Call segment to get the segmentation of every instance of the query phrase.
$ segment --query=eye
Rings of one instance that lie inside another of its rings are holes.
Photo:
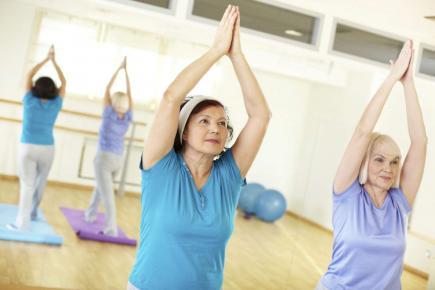
[[[206,119],[200,119],[199,123],[202,124],[208,124],[208,120]]]
[[[222,121],[218,123],[220,126],[227,127],[227,123],[224,121]]]
[[[376,158],[375,157],[375,161],[381,163],[384,161],[383,158],[378,158],[380,157]]]
[[[390,163],[394,165],[400,164],[399,163],[399,161],[397,160],[395,160]]]

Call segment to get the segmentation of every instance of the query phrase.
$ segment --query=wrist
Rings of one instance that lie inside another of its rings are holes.
[[[399,78],[398,78],[394,75],[391,73],[389,73],[384,82],[385,83],[393,84],[394,85],[398,80],[399,82]]]
[[[239,61],[243,61],[245,60],[245,56],[244,56],[243,52],[239,51],[241,52],[238,52],[234,53],[234,52],[229,54],[228,56],[231,60],[231,61],[235,62]]]
[[[402,85],[405,88],[403,89],[412,88],[414,85],[414,79],[412,76],[411,78],[407,78],[406,80],[401,81]]]
[[[414,78],[411,74],[407,76],[402,79],[401,80],[402,84],[410,84],[414,83]]]
[[[213,58],[213,59],[217,60],[221,58],[225,53],[224,53],[216,48],[215,47],[211,47],[207,52],[207,54]]]

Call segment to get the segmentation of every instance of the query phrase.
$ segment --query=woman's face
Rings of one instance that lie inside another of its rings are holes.
[[[398,151],[397,147],[389,142],[380,142],[375,144],[369,159],[368,168],[368,182],[371,185],[384,190],[389,190],[393,186],[394,186],[399,173],[400,167],[400,155]]]
[[[222,152],[226,143],[229,134],[227,127],[228,123],[224,109],[219,106],[208,106],[199,112],[193,115],[191,115],[189,121],[183,134],[183,145],[192,147],[195,151],[216,156]]]
[[[112,98],[112,106],[117,113],[121,114],[125,114],[129,109],[129,100],[127,95],[123,95],[121,96],[117,96],[116,98]]]

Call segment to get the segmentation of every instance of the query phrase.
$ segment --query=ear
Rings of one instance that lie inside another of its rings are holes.
[[[187,130],[186,128],[183,132],[182,136],[183,144],[186,140],[187,142]]]

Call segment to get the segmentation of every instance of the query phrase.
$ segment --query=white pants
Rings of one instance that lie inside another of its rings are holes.
[[[113,185],[113,181],[120,170],[122,166],[122,156],[113,153],[102,151],[98,151],[94,160],[94,166],[96,182],[96,186],[93,192],[89,206],[85,212],[85,217],[86,221],[91,222],[97,218],[99,203],[102,198],[105,210],[105,218],[104,233],[110,235],[117,236],[116,209]]]
[[[54,145],[41,145],[20,143],[19,148],[18,165],[20,184],[20,196],[18,212],[15,223],[15,226],[23,230],[27,229],[31,219],[34,220],[37,218],[37,213],[38,207],[42,199],[43,192],[45,188],[50,169],[54,158]]]
[[[134,285],[129,282],[128,281],[127,290],[140,290],[134,286]]]

